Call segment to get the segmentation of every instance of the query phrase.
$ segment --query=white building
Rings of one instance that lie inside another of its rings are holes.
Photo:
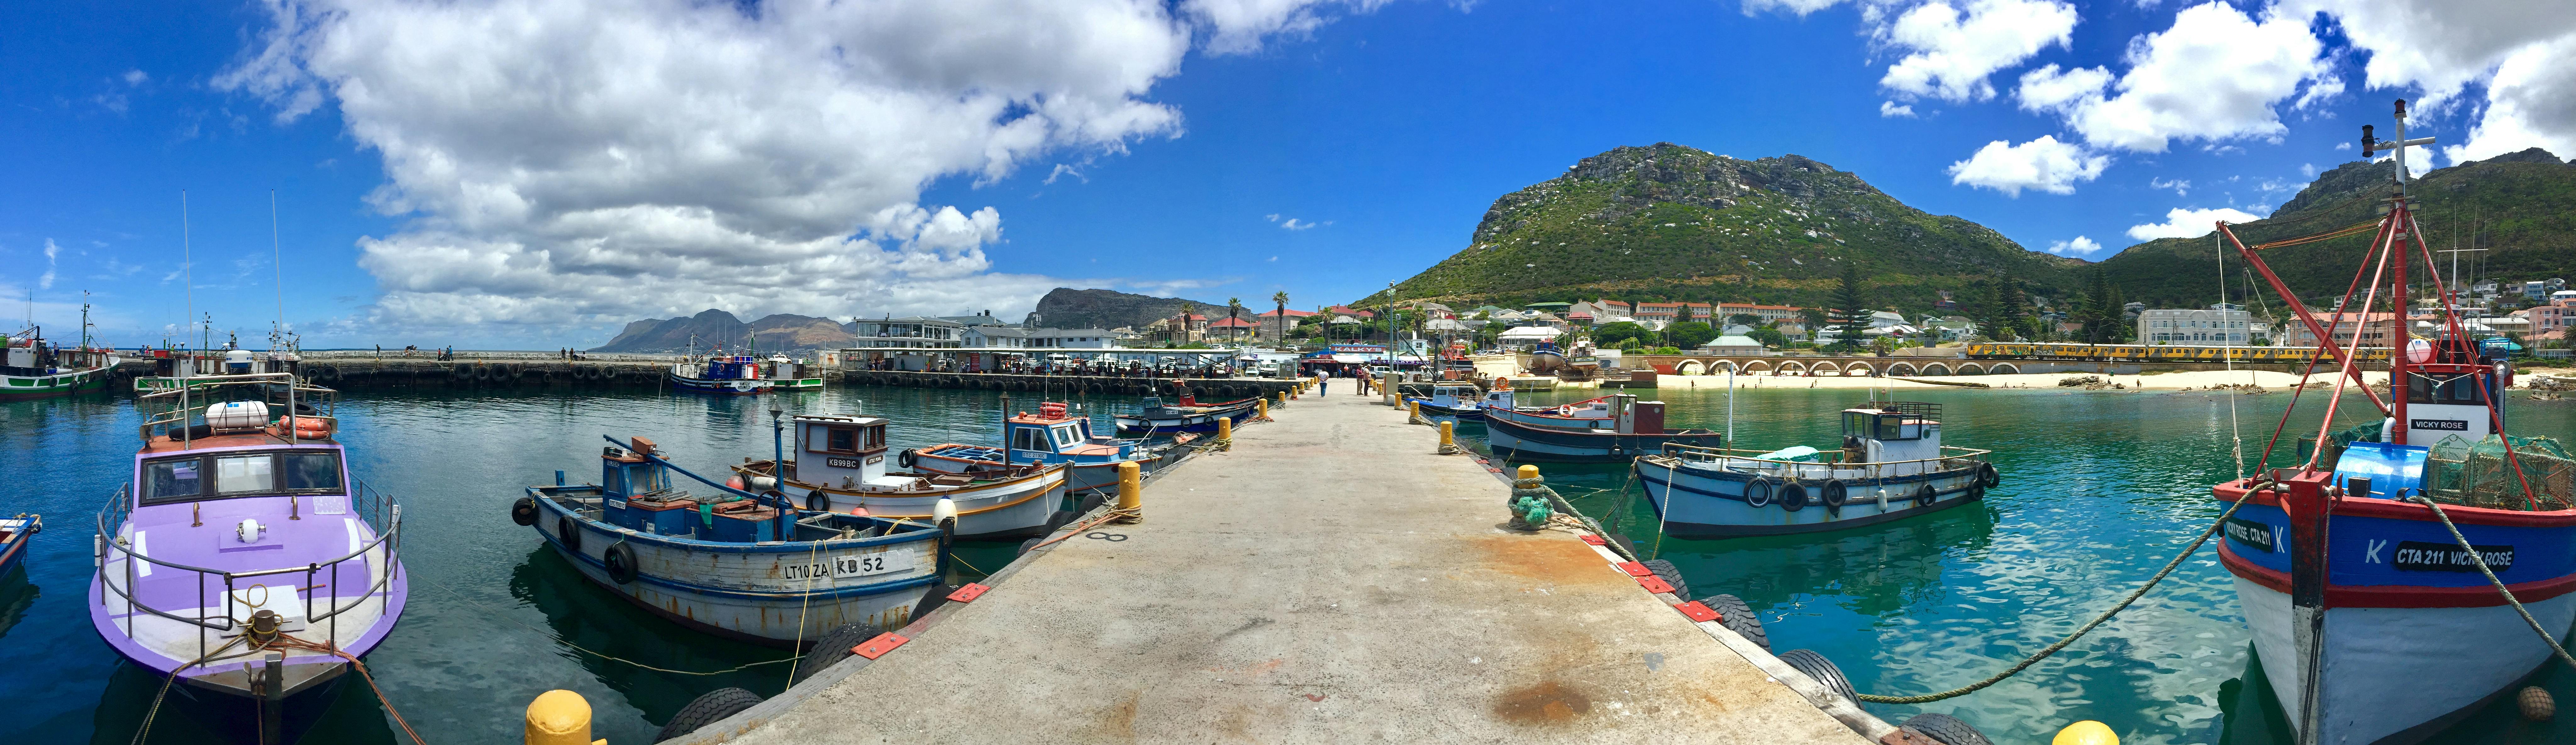
[[[1731,335],[1718,337],[1701,348],[1708,353],[1722,355],[1763,355],[1768,351],[1761,343],[1746,336]]]
[[[2141,344],[2242,345],[2250,343],[2254,322],[2251,314],[2238,305],[2222,303],[2203,309],[2149,309],[2139,312],[2137,338]]]
[[[1114,331],[1100,329],[1072,329],[1043,328],[1029,330],[1031,346],[1045,348],[1094,349],[1106,349],[1114,346],[1118,336]]]

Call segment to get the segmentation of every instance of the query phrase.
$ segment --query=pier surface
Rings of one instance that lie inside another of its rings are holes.
[[[1234,451],[1194,457],[1146,488],[1142,524],[1103,526],[1022,559],[982,598],[941,608],[908,644],[871,663],[854,658],[745,714],[699,731],[689,742],[787,743],[930,742],[1575,742],[1866,743],[1870,741],[1647,592],[1571,531],[1525,533],[1503,529],[1508,486],[1469,456],[1434,456],[1436,433],[1337,382],[1331,397],[1307,395],[1266,422],[1237,430]]]

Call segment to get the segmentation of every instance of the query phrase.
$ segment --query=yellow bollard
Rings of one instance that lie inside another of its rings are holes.
[[[1278,393],[1278,405],[1283,406],[1287,406],[1290,399],[1290,393],[1283,391]]]
[[[2074,723],[2061,730],[2052,741],[2052,745],[2118,745],[2119,740],[2116,734],[2105,724],[2097,721],[2086,720]]]
[[[1232,419],[1228,417],[1220,417],[1217,421],[1218,426],[1217,439],[1220,446],[1229,449],[1232,437],[1233,425]]]
[[[1270,409],[1269,400],[1265,398],[1257,400],[1257,417],[1261,419],[1268,419],[1270,415]]]
[[[1440,453],[1445,454],[1455,452],[1454,421],[1444,420],[1439,423],[1439,439]]]
[[[590,739],[592,710],[584,698],[575,692],[558,689],[545,692],[534,699],[525,712],[524,741],[526,745],[592,745],[605,742]]]
[[[1118,464],[1119,487],[1116,505],[1117,509],[1130,512],[1132,516],[1119,519],[1118,523],[1127,524],[1141,521],[1141,468],[1133,460]]]

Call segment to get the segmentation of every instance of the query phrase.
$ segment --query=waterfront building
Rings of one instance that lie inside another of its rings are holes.
[[[1714,316],[1720,319],[1729,318],[1736,315],[1754,315],[1764,324],[1801,319],[1805,308],[1796,306],[1732,303],[1719,303],[1714,308]]]
[[[1756,355],[1765,354],[1768,350],[1759,342],[1746,336],[1736,335],[1722,336],[1703,345],[1702,350],[1711,354],[1726,355]]]
[[[2253,319],[2251,314],[2236,304],[2220,303],[2204,309],[2149,309],[2141,311],[2138,316],[2137,339],[2140,344],[2195,344],[2242,345],[2251,343]]]
[[[2390,312],[2367,313],[2314,313],[2319,323],[2328,325],[2335,344],[2339,346],[2350,346],[2357,329],[2360,334],[2360,345],[2365,348],[2391,348],[2393,340],[2394,316]],[[2315,347],[2319,343],[2304,323],[2289,323],[2279,336],[2281,345],[2292,347]]]

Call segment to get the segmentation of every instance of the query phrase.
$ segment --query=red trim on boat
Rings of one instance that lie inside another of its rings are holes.
[[[2513,527],[2576,527],[2576,510],[2524,511],[2452,505],[2444,505],[2443,509],[2453,523]],[[2337,515],[2436,522],[2440,520],[2429,509],[2421,505],[2371,497],[2345,497],[2336,500],[2332,512]],[[2237,501],[2246,492],[2242,481],[2232,481],[2211,487],[2213,496],[2220,501]],[[2280,508],[2279,499],[2267,491],[2256,496],[2251,504]]]
[[[2326,608],[2466,608],[2503,606],[2506,600],[2490,585],[2451,587],[2329,585],[2325,598]],[[2278,592],[2290,593],[2290,578],[2287,573],[2262,567],[2240,558],[2223,542],[2219,548],[2223,564],[2232,574]],[[2576,574],[2554,579],[2506,585],[2516,598],[2526,604],[2576,592]]]

